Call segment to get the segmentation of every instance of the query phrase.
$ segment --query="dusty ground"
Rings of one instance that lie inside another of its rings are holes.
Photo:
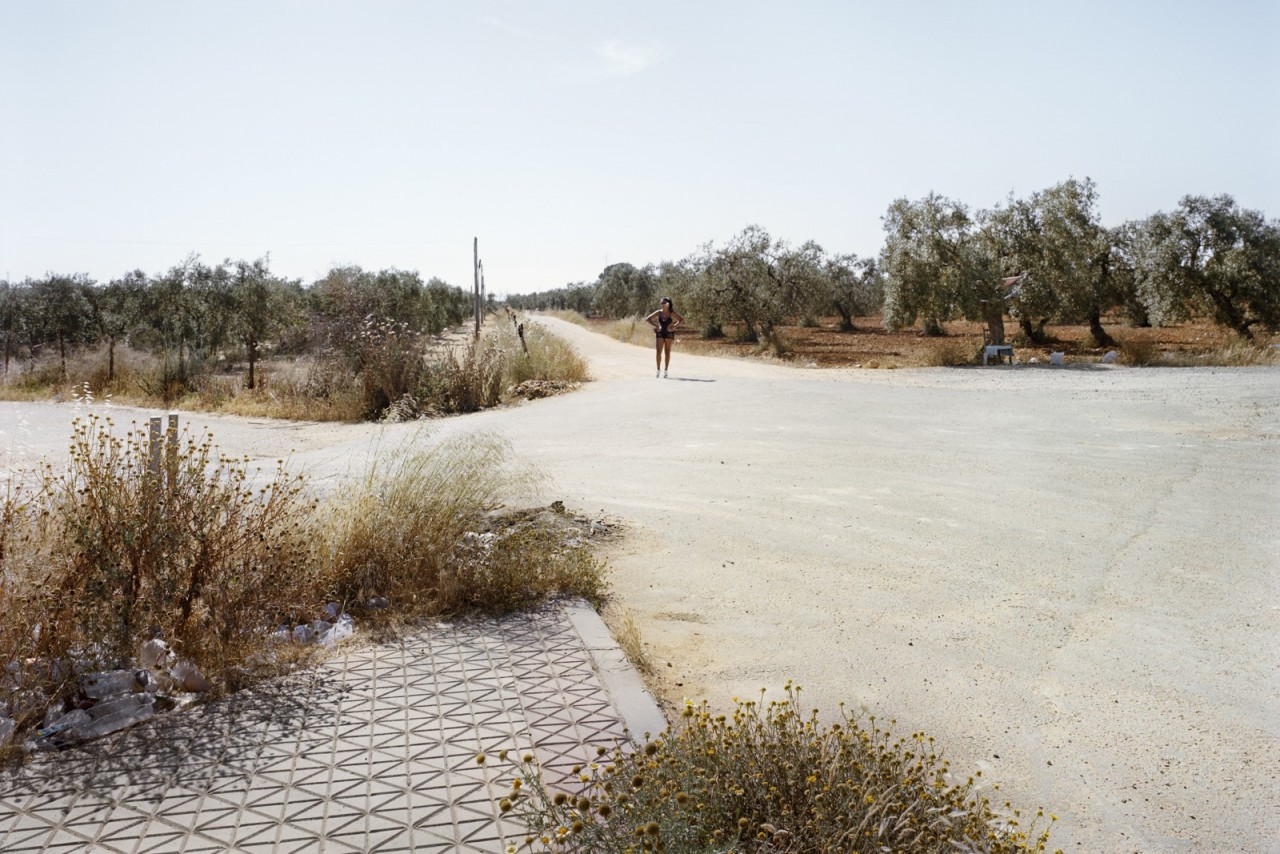
[[[782,361],[799,366],[887,369],[955,364],[957,359],[975,359],[983,342],[983,324],[959,320],[947,323],[943,337],[921,337],[914,328],[894,332],[886,329],[880,316],[854,318],[852,331],[839,331],[839,318],[822,318],[816,327],[786,326],[780,330],[787,349]],[[1166,327],[1133,328],[1117,317],[1105,319],[1104,326],[1120,350],[1133,345],[1144,345],[1153,352],[1186,355],[1213,351],[1239,342],[1235,333],[1204,319]],[[1063,352],[1069,362],[1099,362],[1110,347],[1096,347],[1086,325],[1048,325],[1045,330],[1047,340],[1041,345],[1026,345],[1015,322],[1006,318],[1006,339],[1014,345],[1018,361],[1046,363],[1052,351]],[[761,352],[760,345],[737,342],[733,338],[736,329],[728,325],[725,338],[703,341],[692,330],[681,345],[688,351],[706,355],[755,356]],[[1260,329],[1254,339],[1261,347],[1280,342],[1280,335],[1269,336]],[[609,321],[588,320],[589,329],[606,329]],[[636,340],[650,337],[647,327],[642,326]],[[772,351],[765,347],[765,355],[774,359]],[[940,360],[940,352],[950,358]]]
[[[674,354],[671,380],[653,378],[651,353],[548,319],[590,359],[596,380],[577,393],[435,423],[433,436],[488,429],[502,434],[556,480],[546,499],[626,522],[631,535],[610,550],[615,592],[636,615],[670,700],[706,696],[719,705],[795,678],[815,706],[833,712],[842,700],[937,737],[958,769],[981,768],[1017,806],[1043,805],[1061,816],[1053,843],[1068,851],[1275,851],[1280,834],[1280,573],[1280,369],[1141,369],[1084,365],[879,371],[817,370]],[[414,426],[288,425],[195,415],[227,450],[270,459],[296,447],[295,463],[331,484],[418,429]],[[0,451],[14,464],[64,445],[71,406],[4,404],[0,409]]]

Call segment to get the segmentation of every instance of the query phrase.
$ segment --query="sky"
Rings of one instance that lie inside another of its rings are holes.
[[[104,282],[136,269],[159,274],[196,252],[206,262],[267,256],[275,274],[311,282],[336,265],[413,270],[470,289],[475,238],[490,293],[524,293],[595,279],[607,264],[674,262],[755,224],[794,244],[813,239],[830,252],[876,255],[884,239],[881,218],[892,200],[938,192],[977,210],[1074,178],[1093,178],[1107,226],[1175,207],[1183,194],[1231,194],[1241,206],[1280,216],[1280,0],[1052,2],[609,0],[218,0],[0,0],[0,275],[11,281],[79,272]]]

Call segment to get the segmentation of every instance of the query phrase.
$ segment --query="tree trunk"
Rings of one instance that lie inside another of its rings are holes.
[[[848,310],[837,304],[835,307],[841,319],[839,330],[843,332],[853,332],[855,329],[852,319],[852,311]]]
[[[1005,345],[1005,335],[1002,309],[998,302],[983,300],[983,306],[984,318],[988,332],[988,343],[994,345]]]
[[[925,337],[938,337],[944,335],[944,331],[941,322],[935,317],[930,317],[923,320],[920,336]]]
[[[1018,318],[1020,327],[1024,335],[1028,342],[1037,344],[1044,343],[1045,338],[1044,329],[1047,319],[1042,320],[1037,324],[1033,325],[1029,318],[1024,314],[1020,314]]]
[[[1115,340],[1106,332],[1101,323],[1100,311],[1099,307],[1095,305],[1090,308],[1089,317],[1089,325],[1091,334],[1096,345],[1100,347],[1113,347],[1117,346]]]
[[[114,382],[114,349],[116,341],[115,336],[109,336],[108,341],[108,383]]]
[[[59,335],[60,364],[61,378],[64,382],[68,379],[66,363],[66,351],[65,340],[63,336]]]

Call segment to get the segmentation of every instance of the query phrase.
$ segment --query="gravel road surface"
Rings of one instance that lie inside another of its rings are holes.
[[[807,369],[673,353],[671,379],[654,379],[651,350],[622,345],[555,319],[538,319],[588,356],[595,380],[575,394],[433,423],[431,438],[484,429],[501,434],[554,481],[545,498],[624,522],[629,534],[609,551],[614,592],[634,614],[661,674],[665,700],[707,697],[720,706],[794,679],[814,706],[833,713],[840,701],[937,737],[956,769],[979,769],[1001,789],[991,799],[1059,815],[1052,844],[1069,852],[1278,851],[1280,843],[1280,369],[1143,369],[1090,365],[884,371]],[[316,425],[193,414],[187,423],[208,425],[224,450],[268,460],[289,454],[318,481],[332,484],[420,428],[415,425]],[[72,405],[0,403],[0,467],[64,453]],[[150,413],[115,408],[119,424]]]

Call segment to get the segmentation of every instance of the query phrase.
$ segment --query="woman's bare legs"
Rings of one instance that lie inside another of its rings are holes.
[[[659,344],[661,350],[665,355],[665,366],[664,370],[669,367],[671,350],[673,342],[673,338],[669,337],[664,339],[660,339]]]
[[[656,337],[656,349],[655,354],[656,368],[659,372],[662,368],[662,357],[664,349],[664,339],[660,337]]]

